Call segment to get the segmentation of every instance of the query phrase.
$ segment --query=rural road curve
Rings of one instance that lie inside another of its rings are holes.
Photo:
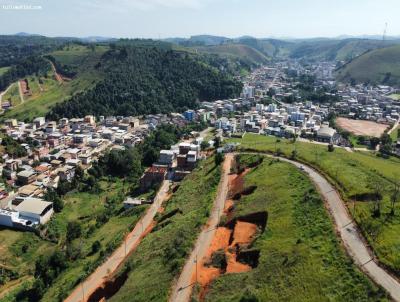
[[[86,301],[89,297],[98,287],[102,285],[109,275],[115,271],[123,261],[128,254],[135,249],[145,235],[147,229],[152,225],[154,217],[159,210],[164,200],[167,198],[170,185],[170,180],[165,180],[162,184],[157,194],[153,203],[142,218],[138,222],[132,232],[127,235],[125,242],[127,243],[122,243],[120,247],[116,249],[112,255],[100,266],[82,283],[75,288],[68,298],[65,299],[65,302],[81,302]]]
[[[400,301],[400,282],[377,264],[365,243],[345,204],[336,190],[322,175],[312,168],[298,162],[284,158],[279,157],[280,160],[284,161],[304,170],[315,184],[323,198],[335,223],[338,232],[346,250],[357,266],[373,280],[377,284],[384,288],[395,301]],[[215,227],[211,230],[205,228],[200,235],[192,252],[182,271],[177,283],[174,287],[169,302],[189,302],[193,286],[192,281],[192,277],[196,268],[196,262],[197,258],[201,259],[205,254],[210,244],[215,232]],[[217,224],[220,218],[217,209],[222,208],[227,197],[228,189],[228,181],[229,167],[234,154],[227,154],[224,164],[224,169],[218,190],[218,192],[209,221],[208,226],[213,226]],[[274,158],[276,157],[262,153],[262,155]]]
[[[385,289],[395,301],[400,301],[400,283],[386,271],[379,266],[371,254],[350,215],[345,204],[333,186],[320,174],[315,170],[305,165],[292,160],[280,157],[279,159],[292,164],[298,167],[302,167],[316,185],[325,200],[336,225],[337,230],[340,234],[343,243],[348,253],[359,267],[363,271],[373,280],[379,285]]]
[[[204,258],[216,231],[216,227],[220,221],[220,217],[223,211],[229,188],[228,184],[230,170],[234,155],[232,154],[226,154],[223,164],[220,183],[219,183],[216,197],[206,226],[201,232],[196,242],[191,254],[182,270],[179,278],[173,288],[169,301],[172,302],[185,302],[190,300],[193,285],[192,278],[195,273],[198,260]]]

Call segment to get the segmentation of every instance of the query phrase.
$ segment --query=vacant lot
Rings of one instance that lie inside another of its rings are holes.
[[[390,197],[393,193],[393,181],[400,181],[399,169],[400,165],[400,160],[396,158],[383,159],[370,152],[356,152],[350,153],[337,147],[333,152],[329,152],[326,146],[300,142],[293,143],[292,141],[282,139],[278,140],[274,137],[246,134],[243,139],[231,139],[232,142],[239,142],[242,149],[266,152],[278,152],[287,157],[291,157],[296,150],[296,159],[307,163],[323,172],[330,181],[335,184],[343,197],[347,201],[351,212],[380,261],[389,267],[400,276],[400,239],[398,235],[400,231],[400,203],[395,204],[395,215],[390,214],[391,208]],[[382,183],[382,190],[383,199],[381,205],[381,217],[372,217],[372,211],[374,202],[370,196],[372,181]]]
[[[310,180],[297,169],[289,164],[265,158],[263,163],[245,176],[245,187],[257,186],[256,190],[252,194],[244,196],[235,201],[235,217],[243,217],[250,213],[268,211],[268,218],[265,232],[259,232],[251,247],[251,251],[259,251],[258,265],[252,271],[236,274],[226,274],[213,281],[204,301],[382,301],[386,300],[385,294],[370,282],[352,263],[346,255],[335,234],[333,225],[321,199]]]
[[[337,126],[344,130],[348,131],[356,135],[371,136],[376,137],[380,137],[388,127],[388,125],[380,124],[372,121],[356,120],[339,117],[336,121]]]

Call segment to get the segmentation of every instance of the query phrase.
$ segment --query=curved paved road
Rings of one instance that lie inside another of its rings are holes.
[[[379,285],[383,287],[391,296],[396,301],[400,301],[400,282],[397,280],[381,267],[379,267],[376,261],[370,253],[350,214],[340,196],[332,185],[320,174],[315,170],[303,164],[284,158],[278,158],[281,160],[292,164],[298,167],[302,167],[316,185],[324,199],[334,220],[337,229],[345,246],[346,250],[355,262],[357,266]]]
[[[170,180],[165,180],[158,192],[153,203],[142,218],[138,222],[133,230],[126,238],[124,243],[101,265],[82,283],[77,286],[67,299],[65,299],[65,302],[79,302],[86,301],[93,292],[107,279],[109,275],[115,271],[124,260],[129,253],[135,249],[145,235],[148,228],[152,225],[154,217],[159,210],[163,202],[166,198],[169,190],[170,184]]]
[[[337,232],[339,233],[346,250],[357,266],[371,278],[376,283],[385,289],[395,301],[400,301],[400,282],[377,264],[366,245],[343,201],[333,186],[320,174],[316,170],[301,163],[291,160],[285,158],[279,157],[280,160],[287,162],[303,170],[310,178],[314,182],[320,193],[323,197],[336,226]],[[190,300],[193,284],[191,284],[191,279],[196,268],[196,259],[204,256],[207,249],[210,244],[215,231],[214,227],[213,230],[204,229],[197,240],[195,247],[190,257],[184,267],[176,285],[173,289],[169,302],[186,302]],[[228,176],[229,170],[227,166],[233,158],[233,153],[227,156],[224,165],[224,170],[211,216],[208,225],[213,226],[218,223],[219,217],[216,210],[218,206],[222,208],[227,196],[228,188]],[[271,155],[261,154],[265,156],[277,158]]]
[[[233,154],[226,154],[223,165],[223,169],[216,197],[207,224],[201,232],[197,240],[190,256],[182,270],[179,278],[173,288],[169,301],[174,302],[180,302],[189,301],[194,283],[192,283],[192,278],[195,272],[197,263],[197,259],[202,259],[206,254],[216,231],[216,227],[220,221],[220,217],[223,211],[229,188],[229,176],[230,170],[233,158]]]

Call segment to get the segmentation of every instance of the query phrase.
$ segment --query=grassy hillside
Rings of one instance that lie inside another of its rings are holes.
[[[127,280],[118,292],[108,300],[122,302],[127,301],[131,302],[140,301],[146,302],[151,301],[166,301],[174,278],[178,276],[187,256],[190,252],[200,230],[207,220],[215,197],[221,171],[214,164],[214,158],[210,158],[202,162],[198,168],[182,182],[178,190],[166,204],[165,215],[177,210],[181,211],[156,226],[155,230],[146,237],[131,256],[129,262],[130,271]]]
[[[400,46],[393,46],[385,48],[371,51],[353,60],[338,71],[337,76],[338,80],[343,81],[354,81],[358,83],[386,84],[396,86],[400,86]]]
[[[119,244],[127,230],[131,229],[142,213],[145,208],[139,208],[134,211],[124,211],[120,202],[115,206],[120,210],[118,215],[113,216],[106,223],[99,223],[99,218],[109,205],[105,201],[118,198],[127,186],[121,180],[117,179],[112,181],[100,180],[101,193],[89,192],[70,192],[64,198],[65,206],[62,212],[55,214],[47,226],[47,236],[56,237],[58,242],[54,243],[41,239],[33,233],[4,229],[0,229],[0,248],[2,252],[0,256],[1,263],[7,263],[7,267],[18,274],[18,279],[0,286],[0,292],[4,293],[13,284],[10,293],[0,300],[8,302],[15,301],[31,301],[22,297],[21,290],[30,287],[33,281],[33,274],[35,270],[35,262],[43,255],[49,255],[66,247],[66,230],[68,221],[78,221],[82,228],[82,239],[75,239],[69,246],[70,252],[74,249],[78,254],[77,258],[69,262],[69,267],[59,275],[51,287],[47,289],[42,301],[61,301],[70,290],[83,278],[94,269],[103,258],[113,250],[115,246]],[[92,253],[92,245],[97,239],[101,244],[100,250]]]
[[[213,46],[195,47],[200,52],[212,54],[217,54],[223,56],[240,58],[242,60],[253,65],[265,64],[269,60],[268,57],[258,50],[248,46],[240,44],[224,44],[220,45]]]
[[[398,234],[400,230],[400,204],[396,203],[394,208],[395,214],[391,215],[391,208],[390,197],[393,193],[394,186],[392,182],[399,182],[399,174],[400,160],[396,158],[383,159],[369,152],[357,152],[351,153],[337,147],[333,152],[328,152],[327,147],[303,142],[294,143],[288,140],[278,140],[274,137],[246,134],[243,139],[232,139],[232,141],[241,143],[240,149],[253,150],[268,152],[278,152],[288,157],[292,156],[293,150],[297,152],[296,158],[315,167],[327,176],[330,181],[334,183],[348,204],[351,213],[357,222],[366,238],[372,247],[380,262],[384,264],[400,276],[400,257],[399,250],[400,240]],[[382,190],[381,214],[378,218],[372,215],[374,200],[371,187],[374,183],[379,183]]]
[[[250,195],[244,196],[235,203],[234,217],[239,217],[254,212],[268,211],[267,227],[264,233],[258,235],[252,244],[251,249],[261,251],[258,266],[249,272],[232,274],[226,274],[214,281],[206,295],[205,301],[382,301],[386,300],[385,293],[370,282],[349,259],[336,236],[332,223],[321,199],[310,180],[295,167],[286,163],[265,159],[263,163],[246,175],[244,187],[257,186],[256,190]]]
[[[7,70],[9,70],[10,67],[0,67],[0,76],[4,74]]]
[[[64,101],[77,93],[82,92],[92,87],[105,76],[100,70],[96,70],[95,67],[100,61],[101,57],[108,48],[101,46],[97,46],[93,49],[86,46],[76,45],[70,45],[61,50],[58,50],[50,53],[61,65],[67,65],[76,72],[75,76],[61,83],[57,81],[53,71],[48,72],[46,76],[38,76],[34,75],[26,77],[32,90],[32,96],[28,97],[23,105],[17,105],[3,115],[2,119],[14,117],[23,120],[30,120],[38,116],[43,116],[56,104]],[[7,95],[2,99],[7,100]]]

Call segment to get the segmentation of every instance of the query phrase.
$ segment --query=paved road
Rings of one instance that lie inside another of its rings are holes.
[[[83,283],[79,284],[65,301],[68,302],[78,302],[87,301],[88,298],[107,278],[111,274],[116,270],[130,252],[134,251],[146,233],[146,230],[152,225],[154,217],[159,210],[163,202],[167,197],[170,185],[170,181],[166,180],[162,184],[161,188],[155,198],[154,202],[147,211],[145,215],[139,221],[132,232],[127,237],[124,243],[119,248],[115,250],[113,254],[86,279]]]
[[[379,285],[383,287],[391,296],[396,301],[400,301],[400,283],[386,271],[379,266],[371,254],[351,217],[346,206],[340,196],[331,184],[320,174],[313,169],[300,163],[290,160],[281,157],[280,160],[290,163],[298,167],[303,167],[304,170],[314,182],[324,198],[327,205],[334,220],[337,230],[340,234],[341,238],[346,250],[358,266],[372,279]]]
[[[192,291],[193,284],[192,283],[192,277],[196,271],[197,259],[201,259],[205,256],[214,236],[218,224],[220,220],[220,216],[223,211],[229,188],[228,187],[229,174],[233,158],[233,154],[226,154],[223,165],[223,169],[220,182],[218,188],[217,194],[209,219],[205,228],[201,232],[195,244],[195,246],[190,256],[182,270],[181,274],[173,289],[172,293],[169,300],[171,302],[178,302],[189,301]]]

